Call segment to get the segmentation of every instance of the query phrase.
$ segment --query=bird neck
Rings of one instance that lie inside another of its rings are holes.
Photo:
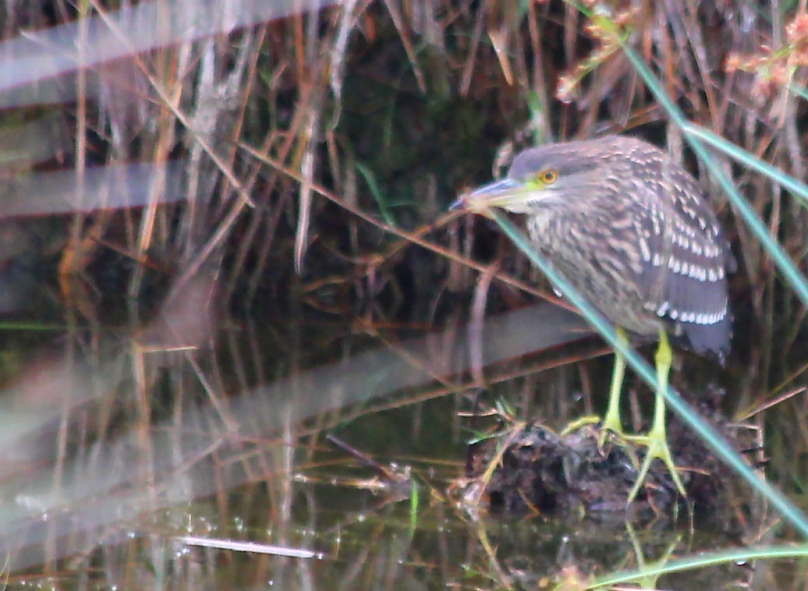
[[[579,227],[592,225],[591,213],[568,203],[553,206],[549,205],[535,211],[527,217],[527,230],[531,240],[543,249],[560,240],[564,242],[564,236]]]

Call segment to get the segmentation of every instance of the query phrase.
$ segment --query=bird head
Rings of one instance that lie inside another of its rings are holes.
[[[601,191],[617,180],[615,163],[610,161],[602,146],[595,146],[595,141],[553,144],[526,150],[517,155],[504,179],[477,188],[463,195],[452,205],[452,209],[464,209],[484,215],[492,208],[498,207],[513,213],[528,214],[538,214],[554,207],[574,207],[576,203],[594,197]]]

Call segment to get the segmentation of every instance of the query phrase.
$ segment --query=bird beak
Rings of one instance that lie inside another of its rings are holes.
[[[497,207],[508,209],[521,202],[531,191],[522,183],[506,178],[477,188],[461,196],[451,205],[450,210],[463,209],[476,213],[485,215],[486,211],[492,208]]]

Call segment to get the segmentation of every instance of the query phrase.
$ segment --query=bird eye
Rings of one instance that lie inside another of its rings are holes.
[[[557,180],[558,176],[558,171],[551,169],[547,169],[542,171],[538,175],[538,180],[545,184],[552,184]]]

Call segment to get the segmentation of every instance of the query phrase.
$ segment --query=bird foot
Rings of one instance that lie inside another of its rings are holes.
[[[678,470],[673,460],[671,452],[666,440],[665,433],[654,433],[653,430],[646,435],[626,435],[622,437],[629,443],[646,446],[647,448],[646,454],[640,468],[638,477],[629,495],[628,500],[629,505],[634,500],[637,494],[644,483],[654,459],[660,459],[665,464],[680,495],[686,498],[687,496],[684,486],[678,474]]]
[[[598,446],[602,450],[610,433],[614,434],[620,441],[625,440],[627,436],[623,429],[619,416],[610,412],[604,418],[601,427],[598,442]]]
[[[623,440],[628,437],[623,430],[618,417],[617,419],[608,417],[602,418],[596,415],[588,415],[580,418],[568,424],[561,433],[561,437],[567,435],[585,426],[597,424],[600,424],[598,439],[598,447],[602,452],[610,433],[616,436],[619,440]]]
[[[564,436],[585,426],[601,423],[598,439],[598,448],[602,451],[610,434],[614,434],[617,444],[621,446],[628,455],[635,467],[640,465],[633,448],[637,446],[647,447],[645,456],[639,470],[638,477],[629,495],[627,503],[631,504],[646,480],[652,464],[655,459],[660,459],[668,469],[677,490],[682,497],[687,497],[684,486],[680,478],[669,447],[665,429],[652,429],[647,435],[631,435],[625,433],[618,418],[608,416],[602,420],[599,416],[592,415],[582,417],[568,424],[560,434]]]
[[[563,437],[585,426],[596,424],[601,422],[601,417],[594,415],[591,415],[582,417],[571,422],[561,431],[560,435]]]

